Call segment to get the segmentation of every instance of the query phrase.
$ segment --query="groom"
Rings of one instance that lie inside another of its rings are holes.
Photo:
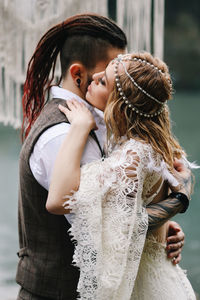
[[[82,159],[83,164],[100,158],[103,153],[103,146],[105,134],[105,127],[102,116],[90,105],[84,100],[87,88],[91,81],[94,73],[104,70],[109,61],[125,51],[126,43],[126,37],[119,27],[112,21],[104,17],[90,14],[86,15],[77,15],[68,19],[62,23],[55,26],[46,33],[40,41],[28,67],[27,77],[24,87],[23,105],[24,113],[23,131],[25,139],[20,156],[19,214],[19,231],[20,249],[18,253],[19,261],[16,279],[21,288],[17,299],[48,300],[46,299],[73,300],[77,298],[76,288],[80,272],[72,264],[72,259],[74,248],[67,231],[70,227],[70,218],[66,220],[65,216],[52,215],[46,211],[45,205],[46,203],[53,165],[59,148],[68,132],[70,126],[58,108],[58,103],[62,103],[65,99],[75,98],[79,101],[84,101],[93,113],[98,129],[96,133],[89,136]],[[149,218],[149,228],[153,230],[184,208],[182,202],[174,193],[174,198],[170,197],[164,200],[158,205],[148,206]],[[184,235],[178,224],[171,222],[169,228],[169,245],[171,258],[175,258],[175,263],[180,262],[180,254],[184,241]],[[58,54],[60,54],[62,74],[62,87],[56,86],[51,89],[53,100],[44,105],[45,89],[51,85],[50,74]],[[189,182],[190,174],[183,166],[177,163],[179,181],[181,186],[185,180]],[[178,191],[189,195],[189,187],[185,186]]]

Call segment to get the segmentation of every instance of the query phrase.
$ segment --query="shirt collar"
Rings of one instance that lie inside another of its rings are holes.
[[[90,105],[90,104],[80,97],[72,92],[61,87],[57,86],[53,86],[52,88],[51,86],[51,97],[54,98],[60,98],[66,100],[68,100],[74,98],[78,101],[84,103],[89,110],[90,110],[98,124],[100,123],[100,124],[105,126],[104,120],[103,117],[103,112],[102,112],[99,110]]]
[[[52,98],[60,98],[66,100],[68,100],[74,98],[78,101],[84,103],[90,111],[93,111],[94,109],[92,106],[83,99],[74,93],[61,87],[57,86],[53,86],[52,88],[51,86],[51,94]]]

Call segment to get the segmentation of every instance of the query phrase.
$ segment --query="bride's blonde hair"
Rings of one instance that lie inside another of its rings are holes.
[[[110,95],[105,109],[104,116],[109,139],[112,134],[116,143],[124,134],[128,139],[133,138],[142,140],[147,143],[150,143],[155,151],[161,154],[163,158],[172,169],[174,158],[179,158],[185,153],[172,133],[171,128],[169,112],[169,109],[166,104],[164,109],[160,114],[150,118],[145,117],[150,114],[153,115],[162,108],[162,104],[156,102],[138,88],[130,79],[124,71],[119,77],[120,87],[123,92],[123,97],[120,90],[117,86],[117,82],[115,82],[113,91]],[[146,52],[142,53],[135,53],[131,55],[132,60],[129,63],[127,71],[137,84],[146,92],[163,103],[167,100],[171,99],[172,95],[172,87],[171,80],[167,65],[159,59],[154,57],[149,53]],[[142,115],[135,113],[137,109],[143,113]],[[125,96],[128,101],[125,102]],[[142,62],[144,59],[146,63]],[[134,107],[134,110],[130,107]],[[135,58],[138,60],[133,60]]]

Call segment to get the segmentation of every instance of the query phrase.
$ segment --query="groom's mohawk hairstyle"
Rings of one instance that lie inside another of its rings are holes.
[[[60,55],[62,74],[59,83],[64,76],[69,65],[74,61],[79,61],[88,69],[92,69],[98,61],[105,59],[105,52],[110,47],[114,47],[120,49],[125,49],[127,42],[124,32],[111,20],[105,17],[93,14],[80,14],[69,18],[63,22],[56,25],[47,31],[40,40],[32,57],[28,65],[27,75],[24,87],[24,92],[22,100],[23,108],[22,141],[24,140],[28,134],[34,122],[40,113],[45,103],[45,93],[49,89],[54,78],[55,67],[58,54]]]

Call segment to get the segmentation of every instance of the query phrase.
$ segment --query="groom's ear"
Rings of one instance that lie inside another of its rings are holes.
[[[87,71],[85,67],[84,68],[83,64],[79,63],[75,63],[71,65],[69,69],[70,74],[72,78],[72,79],[76,85],[77,79],[80,79],[80,85],[82,85],[82,86],[86,84],[87,84]]]

